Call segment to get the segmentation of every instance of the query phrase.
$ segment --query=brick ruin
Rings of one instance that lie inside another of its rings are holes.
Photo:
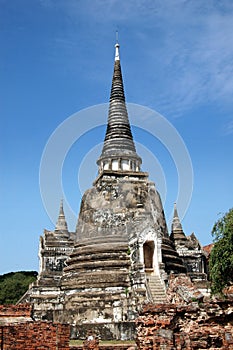
[[[138,348],[142,350],[157,349],[164,349],[168,350],[177,349],[233,349],[233,326],[232,322],[233,318],[232,301],[218,301],[214,302],[197,304],[197,302],[192,302],[188,305],[179,305],[170,303],[153,305],[149,304],[145,306],[136,322],[137,326],[137,342]]]
[[[141,306],[146,302],[160,303],[166,302],[169,275],[187,273],[203,293],[207,293],[206,256],[204,250],[193,233],[189,238],[184,233],[175,206],[171,235],[169,233],[160,196],[154,183],[150,181],[149,174],[141,170],[142,161],[135,148],[126,106],[119,53],[119,43],[116,48],[107,127],[102,153],[97,161],[98,175],[91,188],[87,190],[83,196],[75,233],[69,232],[65,217],[62,202],[55,231],[44,231],[44,235],[40,238],[40,246],[39,250],[40,268],[37,281],[33,283],[19,302],[33,303],[33,317],[37,320],[46,320],[71,324],[71,338],[83,338],[90,328],[103,339],[133,339],[135,335],[135,322]]]
[[[28,304],[23,304],[19,305],[0,305],[0,350],[47,350],[45,349],[53,350],[69,350],[70,332],[70,326],[51,322],[39,321],[35,322],[32,318],[32,305]]]
[[[153,350],[158,349],[175,350],[188,349],[186,350],[217,349],[233,349],[233,288],[228,290],[224,299],[220,300],[215,299],[211,300],[205,300],[205,297],[198,291],[190,280],[186,275],[175,276],[173,275],[171,279],[170,287],[168,291],[168,299],[166,303],[156,304],[149,303],[143,305],[136,320],[136,329],[135,340],[137,345],[102,345],[100,340],[96,336],[90,329],[86,334],[86,340],[83,341],[83,345],[75,346],[69,345],[70,335],[70,326],[51,322],[39,321],[32,320],[32,305],[28,304],[14,305],[0,305],[0,350],[88,350],[92,349],[99,350]]]
[[[196,349],[233,349],[233,293],[227,295],[222,299],[206,299],[194,286],[187,276],[182,275],[180,276],[171,276],[171,283],[168,292],[168,302],[161,304],[148,304],[143,307],[136,321],[137,335],[136,341],[139,349],[144,350],[157,349],[176,350],[183,349],[193,350]]]

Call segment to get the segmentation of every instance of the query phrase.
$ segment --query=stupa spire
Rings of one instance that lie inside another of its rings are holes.
[[[63,201],[61,198],[60,207],[59,214],[55,229],[55,232],[61,232],[68,233],[68,228],[67,223],[65,217],[63,206]]]
[[[99,166],[99,172],[106,170],[140,171],[141,158],[137,155],[130,126],[125,99],[123,82],[121,70],[120,57],[119,50],[120,46],[117,40],[115,47],[115,55],[114,68],[110,98],[107,128],[102,152],[100,157],[97,162]]]
[[[174,203],[174,211],[172,223],[171,228],[171,238],[174,240],[186,240],[186,237],[183,231],[182,225],[179,217],[176,203]]]
[[[118,42],[115,44],[115,61],[119,61],[120,59],[119,48],[120,46]]]

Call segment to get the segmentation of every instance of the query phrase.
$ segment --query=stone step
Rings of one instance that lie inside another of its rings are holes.
[[[151,276],[147,276],[148,286],[149,286],[151,295],[154,303],[158,303],[165,302],[166,300],[166,296],[165,289],[159,277],[160,276],[149,275]]]
[[[159,284],[155,285],[151,285],[149,281],[150,288],[153,289],[160,290],[164,292],[164,288],[162,288]]]
[[[164,290],[162,290],[155,288],[151,288],[149,284],[149,286],[151,291],[155,292],[155,293],[164,295]]]
[[[149,281],[150,286],[153,287],[163,290],[164,290],[163,285],[162,287],[161,282],[154,283],[154,282]]]
[[[163,292],[159,292],[152,290],[151,289],[151,293],[154,295],[158,296],[162,296],[163,298],[164,294]]]

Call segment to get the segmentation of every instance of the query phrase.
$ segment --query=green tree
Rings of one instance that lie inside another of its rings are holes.
[[[20,272],[13,272],[2,275],[0,275],[0,304],[15,304],[23,295],[27,290],[30,283],[31,283],[36,280],[37,272],[35,271],[22,271]]]
[[[222,294],[223,288],[232,284],[233,282],[233,207],[220,219],[214,224],[212,231],[212,235],[214,238],[214,246],[211,252],[210,257],[210,262],[209,266],[210,270],[211,286],[211,290],[212,294]]]

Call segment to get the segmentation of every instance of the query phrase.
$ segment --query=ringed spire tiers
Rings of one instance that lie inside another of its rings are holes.
[[[130,125],[128,115],[125,99],[123,82],[121,70],[119,48],[120,46],[118,42],[115,45],[115,55],[114,68],[110,98],[107,128],[105,136],[104,144],[101,155],[97,161],[99,168],[99,173],[105,170],[122,171],[140,171],[141,159],[136,152]]]
[[[178,213],[177,207],[175,202],[174,204],[174,211],[172,224],[171,229],[171,238],[174,240],[186,240],[186,237],[183,231],[183,230]]]
[[[60,205],[60,207],[58,219],[56,224],[55,231],[56,232],[68,233],[68,228],[67,223],[65,217],[63,206],[63,200],[61,200]]]

